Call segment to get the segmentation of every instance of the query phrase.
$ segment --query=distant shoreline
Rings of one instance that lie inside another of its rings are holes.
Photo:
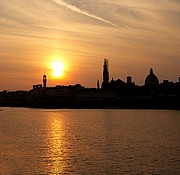
[[[176,110],[180,110],[180,97],[179,97],[173,96],[175,97],[146,97],[142,98],[126,97],[116,99],[100,100],[80,100],[68,101],[64,101],[58,100],[60,101],[47,100],[28,102],[24,100],[17,101],[9,100],[8,102],[4,103],[0,103],[1,108],[2,107],[25,107],[30,108],[51,109],[166,109],[171,110],[169,109]]]

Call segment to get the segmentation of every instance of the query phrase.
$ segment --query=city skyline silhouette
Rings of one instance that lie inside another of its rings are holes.
[[[168,80],[164,80],[161,83],[158,78],[154,73],[152,67],[149,72],[149,73],[146,77],[143,85],[137,85],[133,80],[132,76],[127,76],[126,82],[119,79],[109,79],[109,61],[106,59],[104,59],[102,74],[102,82],[99,80],[97,80],[97,87],[90,88],[86,87],[79,83],[72,85],[65,85],[57,84],[56,86],[52,87],[48,85],[48,77],[44,74],[42,77],[42,81],[37,84],[33,84],[31,90],[27,91],[18,90],[16,91],[9,91],[5,90],[0,92],[0,106],[28,107],[43,108],[126,108],[169,109],[179,109],[180,95],[180,77],[178,82],[172,82]]]

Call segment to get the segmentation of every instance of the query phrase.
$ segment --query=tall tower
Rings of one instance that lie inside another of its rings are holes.
[[[43,87],[46,88],[47,78],[46,80],[46,75],[44,73],[43,78]]]
[[[99,79],[97,82],[97,89],[100,89]]]
[[[127,83],[130,84],[132,83],[132,78],[133,77],[129,76],[127,78]]]
[[[103,72],[103,77],[102,88],[107,88],[109,81],[109,77],[108,64],[108,60],[106,59],[104,59]]]

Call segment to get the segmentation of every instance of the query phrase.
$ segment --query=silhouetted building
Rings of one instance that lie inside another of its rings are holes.
[[[43,75],[43,87],[46,88],[47,86],[46,87],[47,81],[46,75]]]
[[[100,89],[100,84],[98,79],[97,84],[97,89]]]
[[[129,76],[127,78],[127,84],[131,84],[132,82],[132,78],[133,77]]]
[[[168,84],[169,82],[169,80],[163,80],[163,84]]]
[[[33,85],[33,90],[28,91],[18,91],[12,92],[6,91],[0,92],[0,106],[18,106],[54,108],[142,108],[159,109],[163,108],[170,109],[180,109],[180,76],[179,78],[179,82],[174,83],[168,80],[164,80],[161,84],[151,68],[150,73],[145,80],[145,85],[141,86],[136,85],[132,81],[132,77],[130,76],[127,77],[127,82],[125,82],[120,79],[114,80],[109,81],[108,61],[105,58],[103,68],[103,76],[102,89],[100,89],[99,79],[97,82],[97,88],[85,88],[79,84],[67,86],[58,85],[54,87],[46,87],[47,80],[46,75],[43,75],[43,84],[39,84]]]
[[[33,85],[33,90],[38,90],[44,88],[42,87],[46,88],[47,86],[46,87],[47,81],[46,75],[43,75],[43,84],[44,85],[40,84]]]
[[[112,78],[113,79],[109,82],[109,86],[108,84],[109,89],[113,90],[114,89],[119,89],[123,87],[124,87],[125,83],[125,82],[119,79],[115,80]]]
[[[103,72],[103,77],[102,88],[104,89],[108,88],[109,78],[108,64],[108,60],[106,59],[104,59]]]
[[[152,67],[150,70],[150,74],[146,77],[145,81],[145,85],[159,85],[159,81],[157,77],[153,72],[153,71]]]
[[[33,85],[33,90],[41,89],[42,88],[42,84],[36,84],[38,85]]]

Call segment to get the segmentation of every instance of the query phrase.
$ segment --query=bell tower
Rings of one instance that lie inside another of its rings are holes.
[[[107,88],[109,81],[109,77],[108,64],[108,60],[106,59],[104,59],[103,72],[103,77],[102,88]]]
[[[43,87],[46,88],[47,79],[45,73],[43,76]]]

